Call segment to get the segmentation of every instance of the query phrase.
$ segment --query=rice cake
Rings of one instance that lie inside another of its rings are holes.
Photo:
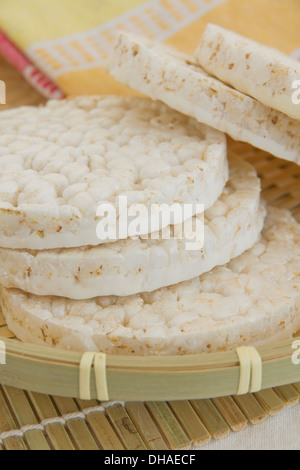
[[[206,29],[195,55],[198,63],[208,72],[238,90],[256,99],[267,106],[283,113],[294,119],[300,120],[300,105],[296,103],[293,97],[296,88],[300,89],[300,63],[294,59],[273,48],[265,46],[219,26],[210,23]]]
[[[204,248],[196,251],[187,251],[187,240],[174,238],[174,230],[171,226],[169,233],[173,238],[169,239],[162,239],[162,233],[158,234],[157,239],[149,238],[128,239],[95,247],[86,247],[69,249],[37,251],[0,249],[0,283],[9,288],[17,288],[39,295],[53,295],[76,299],[85,299],[101,296],[114,295],[123,296],[150,291],[191,279],[217,266],[224,264],[253,246],[257,241],[263,227],[265,209],[260,206],[260,181],[253,167],[239,157],[230,156],[230,179],[220,198],[213,207],[205,212],[205,218],[198,216],[200,231],[204,227]],[[196,223],[189,225],[195,229]]]
[[[48,249],[93,245],[106,241],[97,238],[96,230],[99,219],[95,214],[100,204],[110,204],[115,208],[118,216],[119,196],[126,197],[129,205],[144,204],[149,210],[149,220],[152,205],[171,205],[176,202],[181,205],[193,202],[195,213],[198,204],[208,208],[212,206],[222,192],[228,179],[227,147],[225,135],[199,123],[163,105],[144,98],[108,97],[81,97],[66,101],[51,101],[44,107],[26,107],[0,112],[0,246],[5,248]]]
[[[247,95],[243,94],[211,76],[196,64],[196,60],[164,45],[127,33],[120,33],[107,65],[107,69],[116,79],[132,88],[149,96],[153,99],[162,101],[172,108],[195,118],[200,122],[227,133],[235,140],[249,143],[278,157],[300,164],[300,122],[268,107]]]
[[[150,293],[126,297],[101,297],[85,301],[74,301],[53,297],[40,297],[17,290],[1,288],[1,305],[8,327],[20,339],[24,341],[63,349],[81,351],[100,351],[112,354],[164,355],[187,354],[230,350],[242,345],[256,345],[277,340],[290,339],[300,327],[300,275],[299,271],[300,249],[300,225],[294,220],[289,211],[270,207],[261,239],[254,247],[229,263],[195,279]]]

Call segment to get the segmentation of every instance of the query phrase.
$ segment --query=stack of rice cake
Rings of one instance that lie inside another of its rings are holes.
[[[282,158],[300,163],[300,119],[286,99],[273,99],[270,90],[288,88],[291,79],[299,72],[299,65],[282,55],[210,24],[193,60],[175,51],[125,33],[120,34],[108,68],[117,79],[163,103],[144,98],[102,97],[82,97],[67,101],[52,101],[42,108],[23,108],[0,113],[0,262],[1,304],[8,326],[21,340],[75,351],[98,351],[114,354],[188,354],[228,350],[244,345],[290,338],[300,327],[300,226],[287,211],[266,206],[260,199],[260,182],[253,167],[238,157],[227,155],[225,131],[236,139],[249,142]],[[97,236],[97,209],[101,203],[115,207],[117,218],[119,196],[126,196],[129,205],[142,204],[150,211],[151,205],[189,204],[192,208],[192,222],[204,221],[204,246],[199,250],[186,250],[186,240],[174,238],[162,239],[166,230],[172,235],[184,219],[175,214],[169,228],[163,217],[155,234],[151,233],[151,216],[147,233],[129,233],[126,237],[102,239]],[[267,62],[284,72],[274,82],[258,83],[246,74],[251,56],[256,57],[250,68],[258,63],[261,70],[268,54]],[[221,73],[229,58],[230,75]],[[234,90],[243,74],[242,89]]]

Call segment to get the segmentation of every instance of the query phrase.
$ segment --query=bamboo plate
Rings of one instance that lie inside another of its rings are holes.
[[[238,390],[240,370],[237,354],[233,351],[224,353],[169,357],[137,357],[107,356],[107,376],[110,400],[135,401],[209,399],[234,395]],[[16,340],[8,329],[2,316],[0,316],[0,339],[6,344],[7,358],[7,366],[0,366],[0,384],[63,397],[79,397],[79,368],[81,357],[80,353],[61,351],[22,343]],[[247,145],[230,141],[230,148],[255,165],[262,180],[263,196],[269,203],[290,209],[300,222],[300,188],[299,184],[300,174],[300,167],[272,157]],[[300,382],[300,366],[295,366],[292,362],[292,340],[258,347],[263,361],[263,390],[288,384]],[[2,62],[0,65],[1,79],[7,82],[7,107],[17,106],[21,104],[36,104],[42,102],[38,95],[9,67]],[[95,381],[92,377],[92,398],[97,398]]]

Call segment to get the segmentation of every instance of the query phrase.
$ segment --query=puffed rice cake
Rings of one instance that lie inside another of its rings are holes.
[[[265,210],[260,204],[260,195],[261,191],[260,180],[252,166],[239,157],[230,156],[230,179],[220,198],[213,207],[205,212],[205,220],[201,215],[197,216],[200,231],[204,228],[204,244],[201,250],[194,245],[188,251],[188,241],[182,237],[174,238],[174,228],[163,234],[166,238],[162,240],[162,233],[156,234],[158,239],[129,239],[93,247],[86,247],[67,249],[39,251],[0,249],[0,283],[9,288],[17,288],[39,295],[55,295],[79,300],[107,295],[123,296],[152,291],[156,289],[191,279],[217,266],[224,264],[253,246],[259,238],[264,222]],[[196,224],[192,222],[193,231],[196,231]],[[172,238],[166,239],[169,234]]]
[[[203,203],[205,208],[210,208],[221,194],[228,179],[228,170],[226,136],[159,103],[143,98],[107,97],[81,97],[65,101],[51,101],[44,107],[26,107],[0,112],[0,246],[6,248],[21,248],[38,250],[93,245],[108,241],[99,239],[96,231],[99,219],[96,215],[99,204],[111,204],[118,211],[120,196],[127,197],[128,205],[143,204],[147,207],[150,221],[150,205],[194,204],[194,214]],[[182,220],[173,220],[178,224]]]
[[[101,297],[84,301],[69,300],[56,297],[40,297],[17,290],[1,288],[1,306],[9,328],[22,341],[64,349],[80,351],[100,351],[113,354],[164,355],[187,354],[230,350],[242,345],[254,345],[291,338],[300,327],[300,275],[299,271],[300,249],[300,225],[294,220],[289,211],[269,207],[264,231],[259,242],[252,248],[223,267],[217,267],[210,272],[192,280],[152,292],[126,297]]]
[[[185,55],[169,47],[129,33],[120,32],[116,41],[114,49],[106,65],[109,72],[118,80],[136,90],[149,96],[153,99],[162,101],[172,108],[195,118],[200,122],[226,133],[236,140],[249,143],[278,157],[300,164],[300,122],[285,115],[230,87],[206,72],[196,63],[196,59]]]
[[[273,48],[265,46],[219,26],[210,23],[206,29],[195,55],[198,63],[208,72],[238,90],[256,99],[262,103],[285,114],[294,119],[300,120],[300,105],[294,102],[293,96],[300,85],[300,63],[294,59]]]

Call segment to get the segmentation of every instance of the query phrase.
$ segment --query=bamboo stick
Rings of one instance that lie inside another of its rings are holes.
[[[112,423],[117,431],[122,442],[126,449],[134,451],[141,450],[147,450],[147,448],[140,436],[137,430],[125,409],[122,406],[119,405],[111,407],[107,408],[107,413]]]
[[[23,438],[19,437],[11,437],[6,439],[5,438],[4,444],[5,450],[10,451],[27,451],[28,449]]]
[[[168,405],[164,402],[147,402],[146,405],[151,415],[157,424],[162,433],[165,436],[172,450],[185,450],[191,448],[192,442],[188,437],[178,422]]]
[[[50,423],[45,428],[47,435],[50,440],[52,445],[55,450],[63,450],[68,451],[75,450],[75,447],[72,442],[68,433],[63,424],[59,423]],[[38,415],[40,420],[52,419],[59,416],[50,398],[46,395],[39,394],[35,393],[29,393],[29,396],[36,412]]]
[[[192,406],[188,401],[174,401],[169,403],[169,405],[182,427],[190,438],[195,446],[200,446],[205,444],[210,441],[211,435],[205,427],[197,415]]]
[[[293,406],[299,403],[300,398],[298,393],[297,392],[292,386],[293,385],[284,385],[286,386],[276,387],[274,390],[284,402],[286,406]]]
[[[121,442],[112,426],[107,418],[103,412],[98,412],[94,411],[86,415],[86,420],[93,432],[97,437],[103,450],[124,450],[124,447]],[[99,407],[99,403],[95,400],[87,401],[80,400],[76,400],[79,406],[80,410],[84,410],[88,408],[92,409],[93,408]]]
[[[249,394],[248,395],[238,396],[233,397],[236,403],[247,418],[252,424],[258,424],[265,420],[268,416],[265,410],[261,406],[258,402],[253,395]]]
[[[265,390],[255,394],[255,397],[260,405],[264,408],[266,412],[272,416],[276,415],[283,411],[285,409],[285,405],[284,403],[278,396],[274,391],[273,389],[268,389],[270,390]]]
[[[230,428],[214,405],[211,400],[198,400],[196,401],[192,401],[191,403],[201,420],[214,439],[220,439],[226,437],[230,432]]]
[[[168,447],[161,436],[157,427],[153,421],[148,411],[143,403],[136,402],[126,403],[126,410],[131,419],[139,433],[149,450],[168,450]]]
[[[295,383],[293,386],[294,388],[297,392],[300,397],[300,381],[299,383]]]
[[[10,411],[7,405],[3,394],[0,388],[0,425],[1,433],[12,431],[18,429],[17,424]],[[22,437],[11,437],[4,440],[3,444],[6,450],[27,450],[26,443]]]
[[[95,441],[85,421],[79,417],[75,419],[69,420],[66,422],[66,426],[69,431],[73,437],[74,442],[79,450],[99,450],[99,447]],[[73,399],[66,398],[62,397],[53,397],[55,404],[59,411],[62,415],[66,415],[72,413],[78,413],[78,409]],[[80,437],[80,439],[77,438]]]
[[[212,401],[215,406],[224,419],[230,427],[234,432],[240,431],[246,428],[248,423],[247,419],[241,411],[234,401],[232,397],[222,397],[224,398],[213,399]]]
[[[18,423],[18,429],[29,424],[34,425],[38,424],[38,421],[32,409],[24,391],[10,387],[3,387],[6,396],[9,402]],[[50,450],[50,447],[42,430],[31,430],[24,433],[24,435],[31,450]]]

